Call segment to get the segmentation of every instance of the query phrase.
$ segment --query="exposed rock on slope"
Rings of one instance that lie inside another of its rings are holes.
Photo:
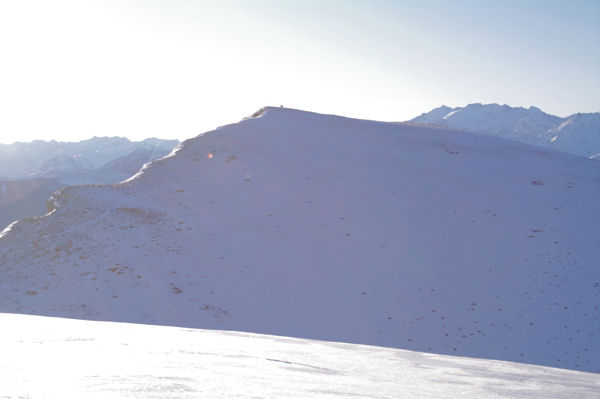
[[[0,311],[235,330],[397,347],[436,353],[499,359],[600,372],[600,272],[596,266],[600,253],[600,165],[596,161],[475,134],[426,127],[365,121],[270,107],[260,115],[186,141],[174,155],[155,161],[129,182],[113,186],[68,188],[54,200],[57,208],[51,215],[18,223],[0,237]]]

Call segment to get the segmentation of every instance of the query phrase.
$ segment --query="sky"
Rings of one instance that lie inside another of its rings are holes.
[[[476,102],[528,107],[534,105],[551,114],[563,116],[578,112],[600,112],[600,0],[531,0],[527,1],[339,0],[145,0],[0,0],[0,143],[39,140],[77,141],[95,136],[124,136],[136,141],[148,137],[185,139],[239,120],[267,104],[383,121],[405,121],[441,105],[462,106]]]

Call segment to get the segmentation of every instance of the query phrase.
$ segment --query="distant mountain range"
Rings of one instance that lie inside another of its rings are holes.
[[[178,140],[164,140],[152,138],[137,142],[133,142],[126,138],[120,137],[95,137],[91,139],[77,142],[37,141],[23,143],[19,142],[8,145],[0,143],[0,180],[18,180],[30,178],[58,178],[66,181],[74,178],[74,172],[81,172],[94,181],[86,181],[86,184],[95,183],[99,184],[116,183],[121,178],[134,173],[145,163],[167,154],[178,144]],[[112,175],[106,171],[112,171],[119,172]],[[88,171],[100,171],[94,174]]]
[[[24,143],[20,142],[8,145],[0,144],[0,230],[12,221],[27,217],[38,216],[45,213],[47,198],[56,190],[66,186],[80,184],[111,184],[120,182],[133,175],[146,163],[166,155],[178,144],[178,140],[164,140],[152,138],[137,142],[120,137],[95,137],[88,140],[77,142],[37,141]]]
[[[539,146],[576,155],[594,158],[600,157],[600,113],[577,113],[564,118],[548,114],[535,107],[525,108],[494,104],[477,104],[454,108],[442,106],[416,117],[408,122],[436,125],[460,129]]]

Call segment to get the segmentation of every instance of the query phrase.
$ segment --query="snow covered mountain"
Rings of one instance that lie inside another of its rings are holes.
[[[568,117],[557,126],[548,131],[554,136],[550,140],[550,148],[556,149],[575,154],[589,156],[597,159],[600,155],[600,113],[591,113],[583,114],[579,113]]]
[[[15,223],[0,235],[0,311],[9,312],[240,331],[403,348],[425,352],[505,360],[600,373],[600,271],[596,265],[600,255],[600,164],[596,161],[482,135],[441,128],[359,120],[279,108],[267,108],[253,117],[186,141],[171,155],[151,163],[133,178],[119,185],[69,187],[54,197],[52,214]]]
[[[118,137],[93,137],[95,138],[78,142],[35,141],[26,143],[18,142],[8,145],[0,143],[0,180],[16,180],[41,177],[59,178],[66,174],[81,170],[87,171],[101,168],[115,159],[125,157],[133,152],[141,150],[152,150],[161,157],[169,153],[174,146],[178,144],[177,140],[162,140],[153,138],[138,142],[132,142],[126,138]],[[151,158],[144,161],[138,167],[156,158]],[[115,183],[113,180],[106,183]]]
[[[535,107],[525,108],[494,104],[471,104],[464,107],[451,108],[444,105],[409,121],[419,123],[436,125],[461,129],[539,146],[586,157],[593,157],[600,154],[600,113],[576,114],[563,118],[547,114]]]
[[[17,143],[9,145],[0,145],[0,230],[13,221],[23,218],[41,215],[46,212],[46,201],[53,192],[68,185],[83,184],[111,184],[120,182],[134,174],[146,163],[168,154],[178,142],[174,140],[149,139],[139,142],[131,142],[125,138],[94,137],[96,138],[75,143],[66,143],[37,141],[29,143]]]
[[[0,342],[0,382],[3,398],[161,398],[346,398],[350,397],[373,398],[521,398],[525,397],[556,398],[596,398],[600,383],[600,376],[596,374],[521,364],[423,353],[395,349],[224,331],[194,330],[168,327],[47,318],[32,316],[1,314],[2,338]]]

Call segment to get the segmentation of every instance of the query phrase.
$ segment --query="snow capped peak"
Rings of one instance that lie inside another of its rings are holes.
[[[444,117],[454,109],[444,105],[443,106],[436,108],[428,113],[425,113],[414,119],[413,121],[421,123],[431,123],[428,121],[434,121]]]
[[[534,111],[539,113],[543,113],[543,111],[540,111],[542,110],[534,106],[531,106],[527,109],[530,111]]]
[[[444,114],[440,113],[440,107],[414,118],[410,122],[426,123],[460,129],[526,143],[587,157],[600,151],[599,133],[600,129],[597,121],[600,114],[575,114],[566,118],[562,118],[544,113],[538,108],[531,106],[527,109],[522,107],[511,107],[507,105],[474,103],[466,106],[449,109],[444,109]],[[569,125],[573,126],[567,131],[563,129]],[[578,125],[571,125],[576,121]]]
[[[471,103],[464,107],[465,108],[479,108],[485,106],[481,103]],[[499,105],[495,103],[491,104],[487,104],[487,106],[492,107],[499,107]]]

